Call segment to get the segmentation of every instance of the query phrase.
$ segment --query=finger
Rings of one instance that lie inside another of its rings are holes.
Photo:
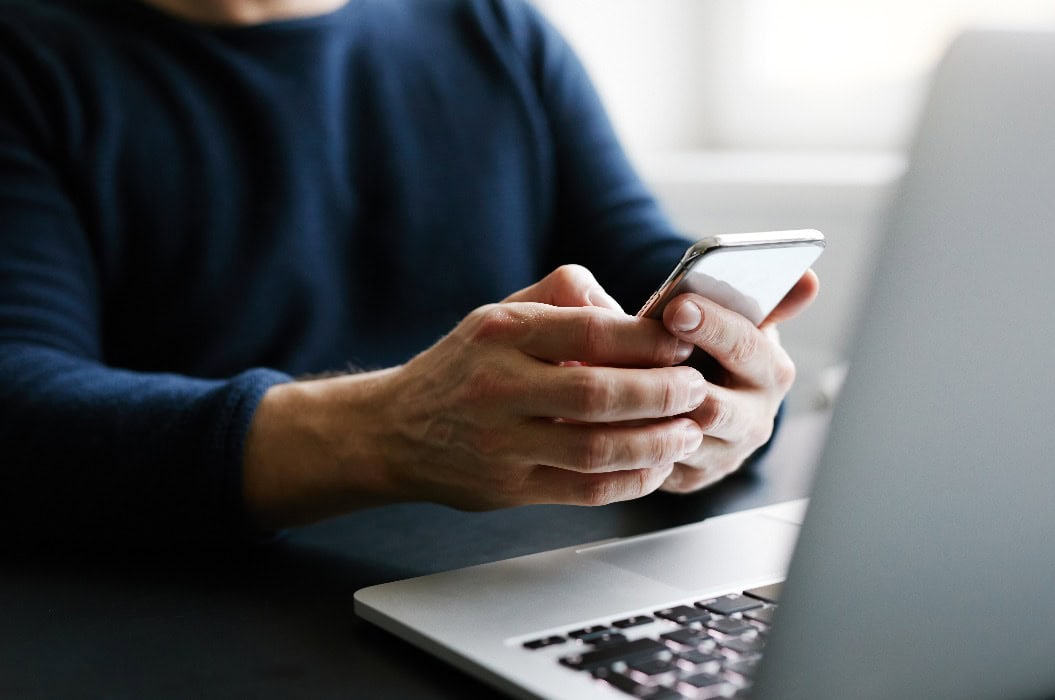
[[[762,327],[784,322],[798,315],[810,305],[819,293],[819,278],[813,270],[808,270],[762,323]]]
[[[687,418],[679,418],[636,425],[572,423],[541,421],[525,425],[510,431],[510,447],[505,453],[511,456],[581,473],[597,473],[646,468],[672,463],[696,452],[704,439],[704,433],[695,421]],[[526,453],[516,454],[523,449]]]
[[[606,423],[671,417],[687,413],[699,407],[708,393],[708,385],[697,370],[686,366],[642,369],[604,367],[600,366],[560,367],[546,365],[540,373],[529,379],[529,389],[517,396],[518,411],[524,416],[558,418],[590,423]]]
[[[579,265],[563,265],[538,282],[507,297],[504,302],[528,301],[563,307],[594,306],[624,313],[622,308],[603,288],[588,269]]]
[[[663,464],[648,468],[611,472],[600,474],[584,474],[544,465],[535,469],[526,481],[526,492],[534,495],[531,502],[537,503],[597,506],[642,497],[657,490],[671,472],[673,464]]]
[[[747,411],[741,409],[736,391],[712,384],[707,384],[707,393],[701,405],[686,415],[698,425],[704,434],[710,440],[716,439],[725,442],[737,441],[749,433],[750,427],[747,423]]]
[[[513,302],[492,305],[478,309],[471,315],[470,330],[476,340],[482,342],[496,342],[508,344],[535,358],[551,362],[573,361],[612,366],[657,367],[678,364],[690,356],[693,347],[676,339],[656,321],[618,313],[598,308],[560,308],[539,303]]]
[[[685,294],[675,299],[663,312],[664,325],[674,334],[704,351],[724,368],[742,381],[758,387],[776,386],[782,388],[789,386],[794,377],[794,366],[784,350],[745,317],[699,295]]]
[[[714,484],[735,472],[739,466],[737,462],[724,459],[719,447],[715,452],[715,460],[701,467],[680,463],[676,463],[669,474],[660,487],[662,491],[673,493],[691,493]],[[705,445],[711,441],[707,438]]]

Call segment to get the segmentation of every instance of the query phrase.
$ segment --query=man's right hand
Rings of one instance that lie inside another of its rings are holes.
[[[536,503],[596,505],[639,497],[659,488],[677,460],[696,451],[704,435],[696,421],[681,416],[701,405],[708,387],[696,369],[679,365],[692,350],[656,323],[622,313],[583,267],[566,266],[507,300],[472,311],[453,331],[403,366],[377,372],[272,387],[258,408],[246,448],[245,493],[249,510],[263,527],[281,527],[309,522],[361,507],[399,501],[434,501],[465,510],[482,510]]]

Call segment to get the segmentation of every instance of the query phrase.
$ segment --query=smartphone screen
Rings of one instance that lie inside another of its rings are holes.
[[[772,234],[733,234],[706,239],[692,246],[667,280],[638,314],[651,318],[661,318],[666,302],[683,293],[693,292],[706,297],[746,317],[756,325],[761,323],[823,252],[824,238],[816,231],[776,232]]]

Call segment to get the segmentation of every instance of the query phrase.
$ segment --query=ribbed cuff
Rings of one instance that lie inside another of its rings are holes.
[[[230,380],[220,419],[217,424],[214,446],[221,459],[224,472],[222,487],[223,501],[222,507],[231,514],[230,524],[236,538],[251,541],[270,539],[275,533],[261,532],[251,524],[246,514],[243,491],[245,446],[249,429],[256,411],[265,393],[273,386],[293,381],[289,375],[271,369],[255,368],[237,375]]]

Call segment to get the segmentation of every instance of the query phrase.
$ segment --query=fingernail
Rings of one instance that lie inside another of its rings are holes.
[[[587,301],[593,306],[609,309],[620,312],[624,311],[617,301],[599,287],[595,287],[587,293]]]
[[[694,410],[700,406],[706,398],[708,391],[708,384],[703,378],[699,378],[692,381],[689,386],[689,398],[690,410]]]
[[[703,433],[699,426],[694,423],[691,425],[686,425],[683,431],[685,440],[684,445],[684,455],[692,454],[698,450],[702,443],[703,437]]]
[[[674,330],[684,332],[694,330],[700,323],[702,319],[702,313],[696,304],[686,301],[677,309],[672,319],[672,325]]]
[[[676,362],[683,362],[689,359],[695,347],[693,344],[682,341],[679,341],[675,355]]]

